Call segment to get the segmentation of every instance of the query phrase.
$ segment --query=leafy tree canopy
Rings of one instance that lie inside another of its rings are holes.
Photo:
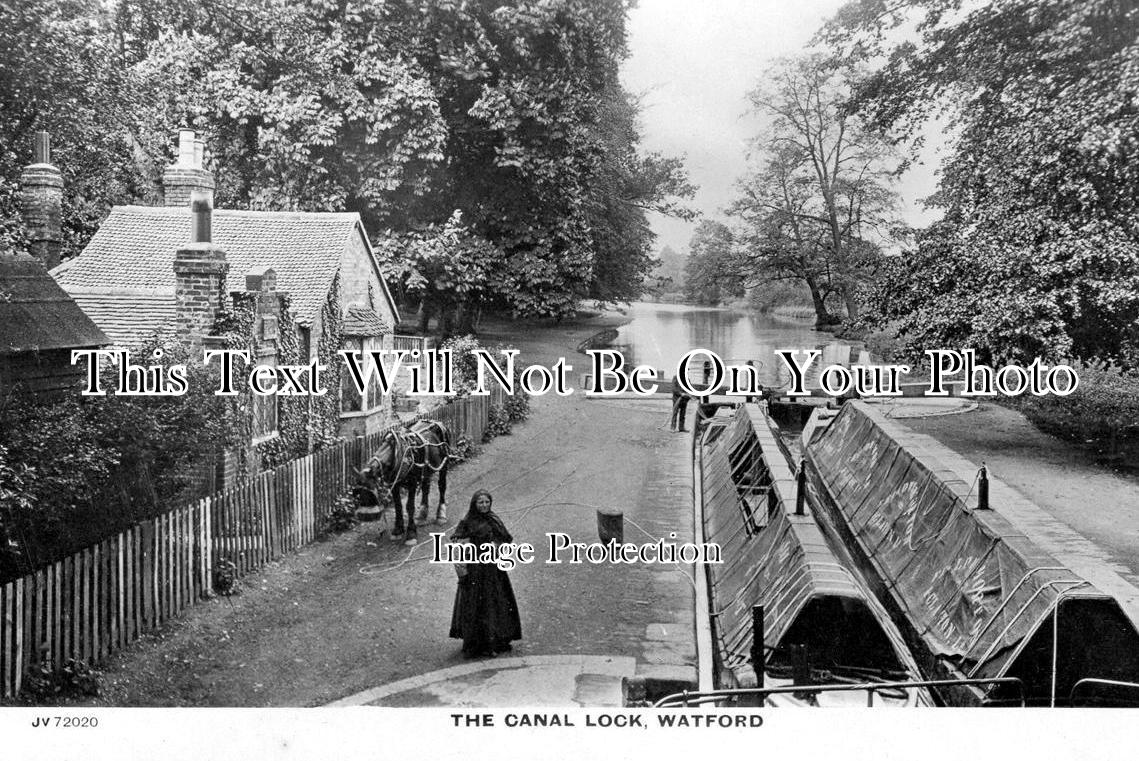
[[[152,200],[176,130],[188,125],[205,135],[221,207],[360,211],[373,234],[389,228],[399,234],[445,224],[458,209],[468,230],[505,254],[488,298],[523,314],[563,315],[585,294],[623,299],[638,294],[652,237],[643,210],[676,211],[675,196],[691,192],[677,161],[638,152],[634,102],[619,86],[616,72],[625,54],[626,0],[388,0],[206,0],[188,5],[167,0],[120,0],[107,6],[88,0],[37,0],[5,9],[1,72],[21,84],[4,95],[23,105],[0,125],[6,188],[0,187],[0,204],[13,211],[12,188],[32,128],[52,128],[58,145],[75,148],[58,158],[69,179],[68,217],[78,208],[90,209],[66,251],[74,254],[106,207],[115,202]],[[25,58],[40,45],[70,54]]]
[[[49,130],[53,138],[53,159],[63,173],[65,184],[63,228],[65,250],[74,253],[89,239],[111,205],[133,199],[153,200],[151,189],[134,162],[131,105],[139,100],[118,63],[116,47],[106,31],[109,21],[101,3],[94,0],[24,0],[14,3],[0,3],[0,249],[20,249],[25,244],[18,208],[18,180],[22,167],[30,163],[34,131]]]
[[[741,273],[753,283],[791,278],[807,284],[820,324],[833,321],[825,306],[826,296],[832,292],[840,296],[848,316],[858,317],[862,285],[874,275],[880,244],[897,236],[896,195],[891,186],[901,165],[890,145],[860,117],[845,110],[849,71],[833,69],[819,54],[776,61],[764,79],[764,84],[748,95],[756,111],[769,119],[769,127],[753,142],[761,161],[757,170],[740,182],[740,195],[729,211],[744,223],[743,239],[745,255]]]
[[[738,255],[734,248],[734,236],[732,230],[720,221],[704,220],[698,224],[690,244],[689,256],[685,265],[685,276],[684,291],[686,299],[702,304],[717,305],[733,298],[742,297],[744,290],[736,265]]]
[[[924,342],[951,336],[1002,358],[1032,355],[1114,357],[1134,365],[1139,359],[1134,325],[1139,315],[1139,111],[1139,44],[1135,32],[1139,7],[1113,0],[1007,0],[978,6],[952,0],[862,0],[843,9],[822,35],[841,56],[884,63],[860,85],[850,105],[879,125],[909,136],[932,114],[947,118],[952,138],[934,203],[945,210],[945,220],[927,233],[875,299],[870,321],[897,326],[912,351],[919,351]],[[905,290],[922,295],[922,301],[896,297]]]

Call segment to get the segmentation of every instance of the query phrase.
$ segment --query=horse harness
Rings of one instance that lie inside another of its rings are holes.
[[[377,480],[389,491],[404,480],[415,467],[425,467],[437,473],[446,466],[450,455],[446,440],[445,429],[438,421],[427,421],[427,430],[434,430],[439,434],[440,442],[428,442],[422,432],[403,428],[394,429],[389,432],[393,442],[393,462],[398,463],[394,477],[389,481],[382,477],[383,468],[377,457],[373,456],[365,467],[366,472],[376,468],[381,476]],[[437,466],[432,466],[426,455],[426,449],[442,448],[442,455]],[[425,452],[421,462],[415,462],[416,452]]]

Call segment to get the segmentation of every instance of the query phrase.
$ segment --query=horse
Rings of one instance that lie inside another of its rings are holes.
[[[439,473],[439,503],[435,523],[442,525],[447,521],[445,501],[448,465],[451,455],[452,442],[450,430],[441,421],[421,420],[410,425],[389,430],[381,438],[380,445],[361,470],[357,471],[361,479],[378,490],[386,490],[391,496],[395,509],[395,526],[391,535],[393,541],[403,540],[408,547],[417,543],[416,520],[425,524],[428,514],[430,485],[433,474]],[[417,512],[413,511],[417,489],[421,491],[421,505]],[[401,490],[407,493],[406,503],[401,499]],[[406,504],[406,530],[404,516]]]

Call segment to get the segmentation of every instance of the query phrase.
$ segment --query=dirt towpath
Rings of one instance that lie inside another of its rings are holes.
[[[414,552],[379,535],[377,524],[364,524],[353,531],[310,546],[245,579],[239,596],[205,602],[156,634],[135,643],[103,666],[102,693],[89,704],[127,706],[319,706],[385,684],[463,664],[459,641],[447,639],[456,581],[452,568],[426,562],[430,543],[423,540]],[[615,507],[626,512],[626,541],[648,541],[628,524],[631,518],[649,534],[665,538],[675,530],[681,542],[691,538],[691,502],[685,493],[675,499],[677,511],[652,513],[644,508],[645,485],[663,478],[654,466],[663,447],[675,450],[681,440],[667,430],[668,401],[591,401],[578,394],[563,399],[552,395],[533,398],[531,418],[486,445],[480,455],[452,472],[449,488],[450,530],[465,513],[472,491],[487,487],[516,542],[531,541],[544,561],[547,531],[562,531],[583,542],[597,541],[595,507]],[[585,654],[660,661],[662,641],[645,633],[692,626],[692,585],[683,569],[673,566],[556,566],[536,562],[510,571],[522,616],[523,636],[512,657]],[[592,333],[620,323],[619,317],[603,317],[534,329],[508,322],[494,323],[479,336],[485,346],[509,343],[522,350],[524,361],[551,363],[563,355],[580,371],[574,348]],[[683,645],[665,654],[672,662],[695,662]]]

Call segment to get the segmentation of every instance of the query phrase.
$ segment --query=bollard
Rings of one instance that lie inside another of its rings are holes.
[[[617,510],[605,509],[597,509],[597,528],[599,540],[604,544],[608,544],[611,540],[618,544],[623,544],[623,513]]]
[[[805,501],[806,483],[805,460],[801,460],[799,466],[796,478],[797,483],[795,515],[801,516],[805,514]]]
[[[811,685],[811,655],[806,645],[792,645],[792,666],[790,666],[790,684],[797,685]],[[796,696],[806,695],[806,693],[795,693]]]
[[[990,509],[989,500],[989,483],[987,475],[987,468],[983,462],[978,472],[978,500],[977,509],[982,510],[986,510]]]
[[[752,663],[757,682],[757,687],[763,688],[765,683],[764,673],[765,669],[765,636],[764,605],[754,605],[752,609],[752,619],[753,641],[751,651]]]

